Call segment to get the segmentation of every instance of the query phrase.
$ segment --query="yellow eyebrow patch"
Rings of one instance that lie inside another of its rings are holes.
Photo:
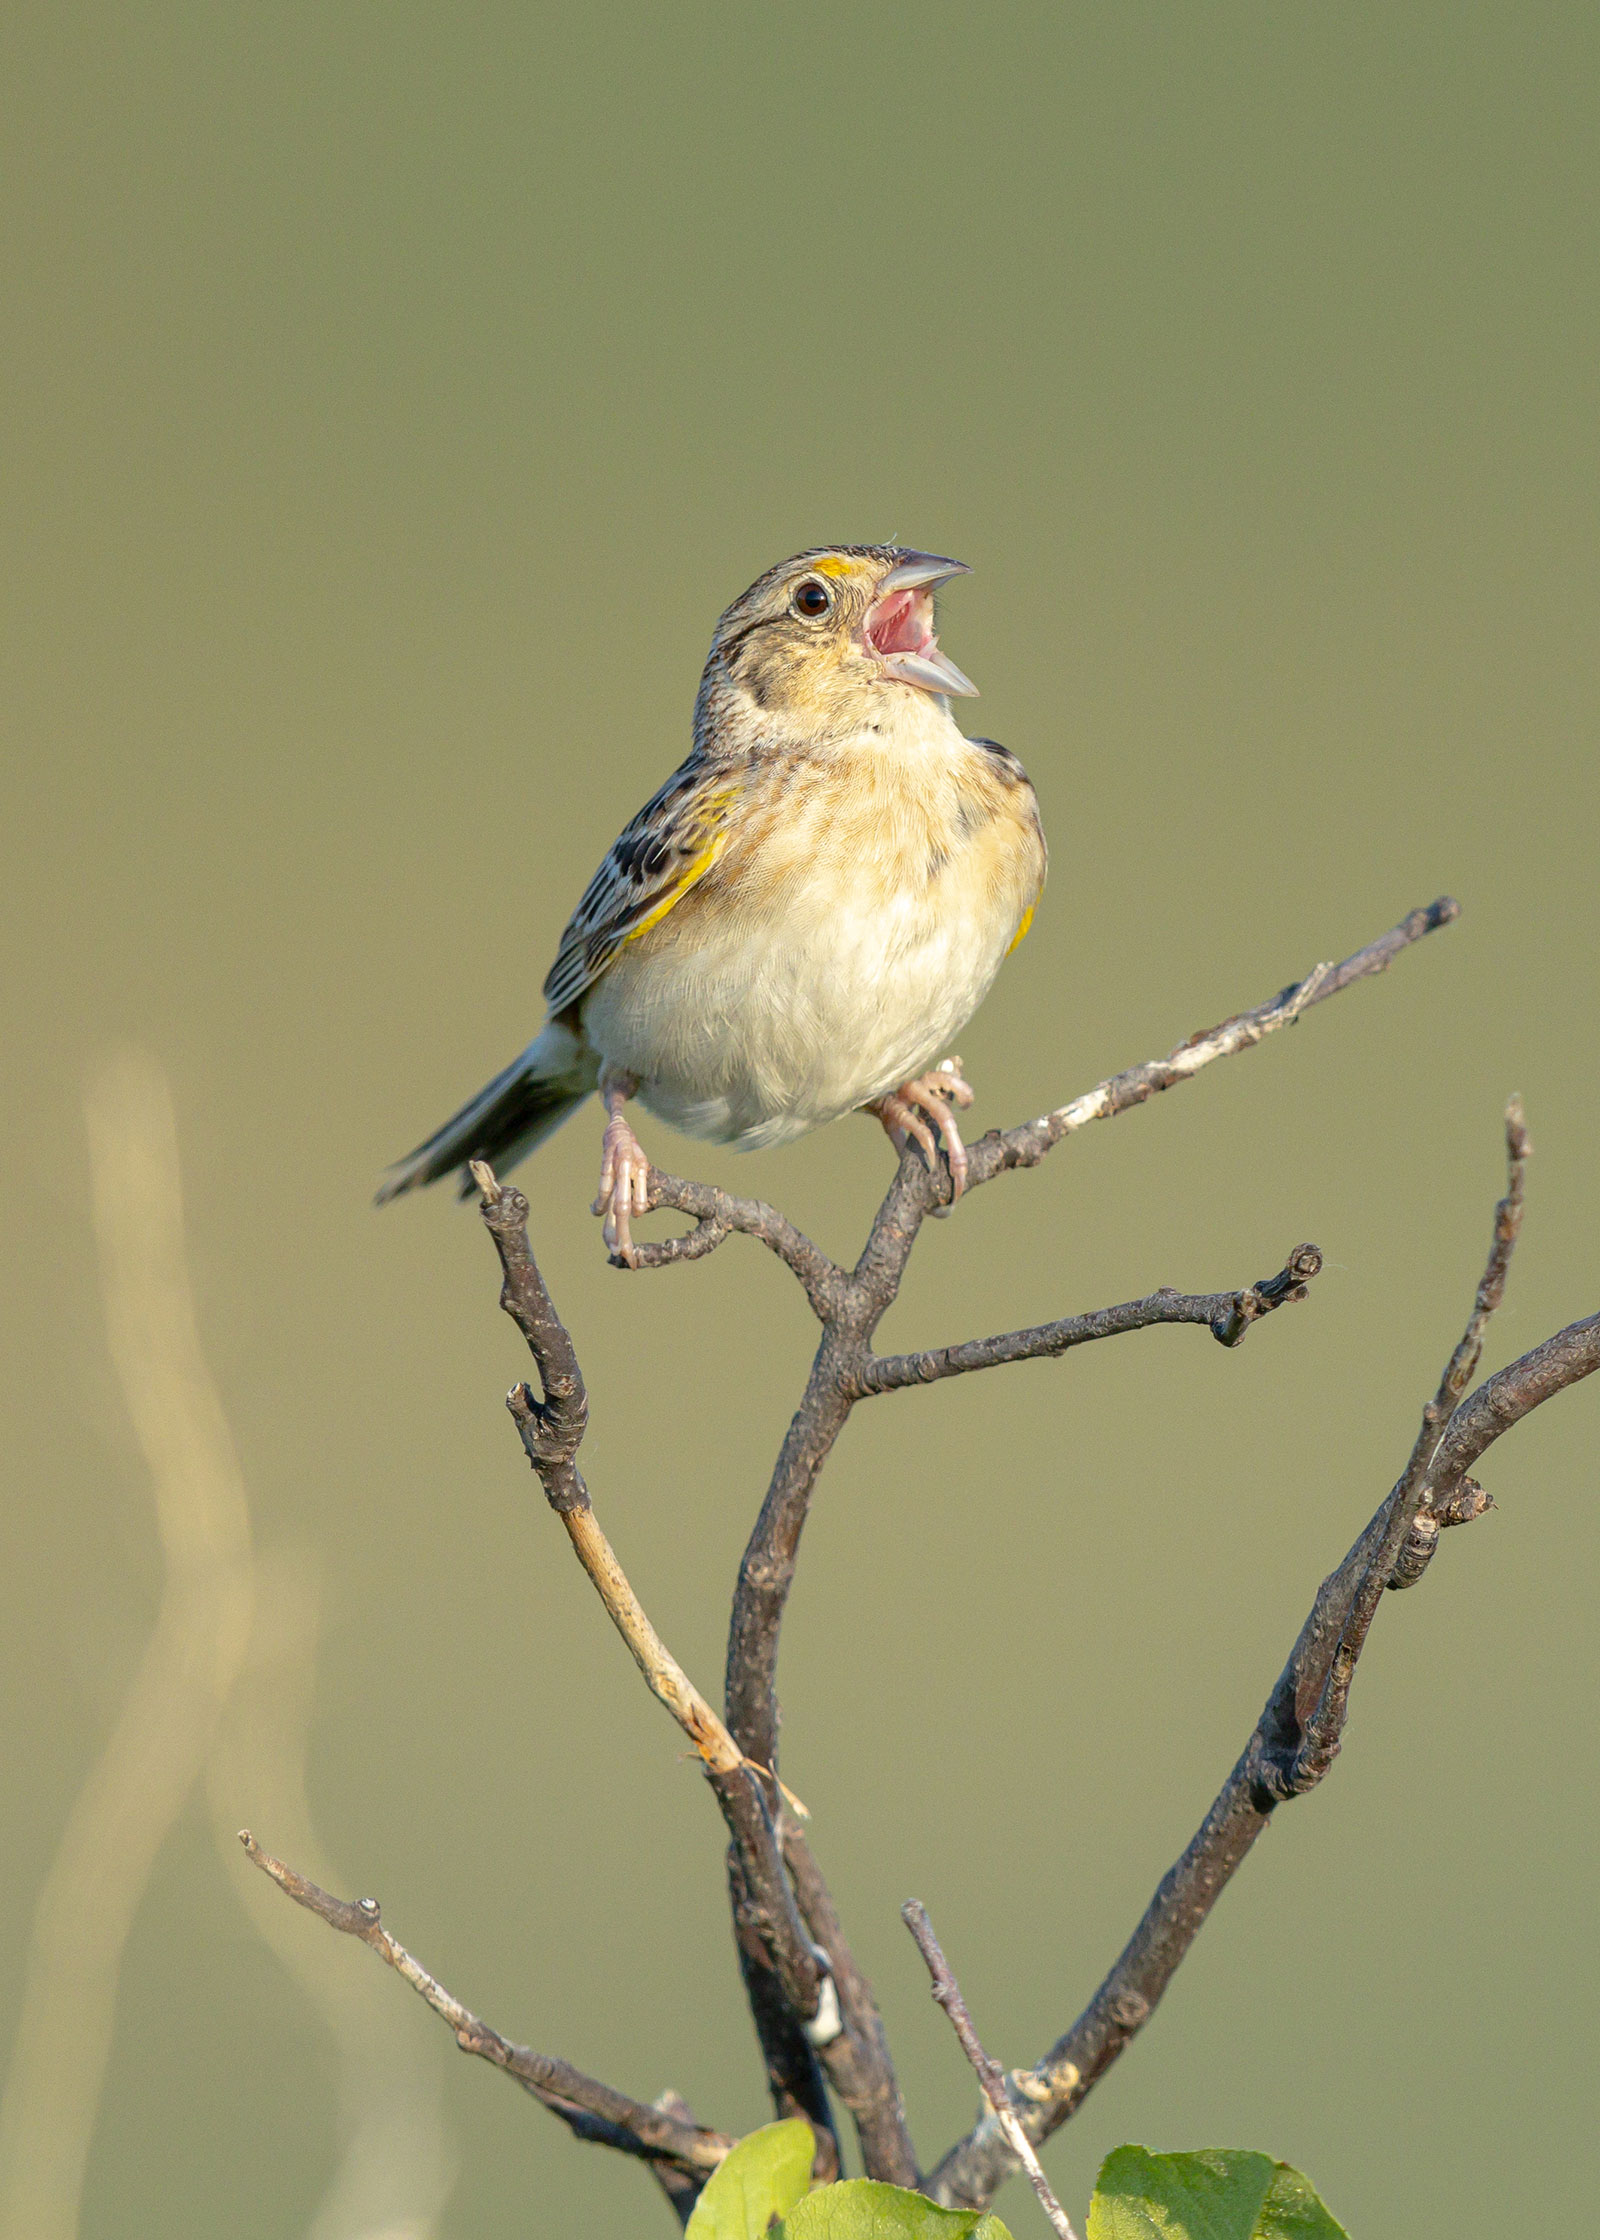
[[[854,573],[857,563],[849,559],[829,557],[815,563],[811,572],[822,576],[838,578]]]
[[[1035,905],[1030,905],[1024,913],[1016,933],[1007,951],[1007,956],[1015,952],[1029,931],[1034,915]]]

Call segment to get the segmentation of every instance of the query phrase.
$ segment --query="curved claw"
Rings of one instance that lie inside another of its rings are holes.
[[[930,1169],[934,1168],[938,1143],[942,1143],[951,1176],[951,1206],[963,1195],[970,1163],[952,1108],[971,1106],[975,1094],[962,1071],[959,1057],[943,1061],[939,1067],[904,1084],[865,1109],[874,1113],[901,1153],[912,1139],[917,1142]]]

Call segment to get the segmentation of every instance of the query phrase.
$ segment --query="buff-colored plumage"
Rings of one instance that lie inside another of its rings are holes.
[[[960,1183],[952,1102],[968,1100],[958,1075],[920,1081],[977,1006],[1029,920],[1044,879],[1045,851],[1034,792],[1016,758],[990,742],[965,739],[950,715],[947,693],[972,691],[931,635],[931,587],[958,566],[884,547],[813,550],[768,572],[720,619],[697,701],[693,752],[619,837],[576,908],[545,984],[550,1021],[522,1057],[390,1175],[385,1198],[483,1156],[503,1166],[535,1146],[597,1086],[607,1097],[608,1243],[629,1257],[628,1211],[642,1210],[644,1162],[620,1109],[629,1095],[685,1133],[743,1148],[782,1143],[855,1108],[875,1108],[891,1129],[933,1144],[915,1108],[934,1116]]]

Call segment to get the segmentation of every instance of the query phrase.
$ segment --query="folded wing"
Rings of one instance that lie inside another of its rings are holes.
[[[654,927],[715,863],[729,837],[729,819],[741,787],[725,765],[709,764],[696,754],[675,772],[620,834],[588,886],[565,931],[543,989],[553,1015],[568,1009],[599,979],[624,944]]]

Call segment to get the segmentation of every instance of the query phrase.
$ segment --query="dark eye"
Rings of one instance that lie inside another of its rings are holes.
[[[817,619],[829,611],[832,604],[832,597],[826,585],[815,578],[808,578],[801,582],[793,595],[793,605],[796,612],[807,619]]]

